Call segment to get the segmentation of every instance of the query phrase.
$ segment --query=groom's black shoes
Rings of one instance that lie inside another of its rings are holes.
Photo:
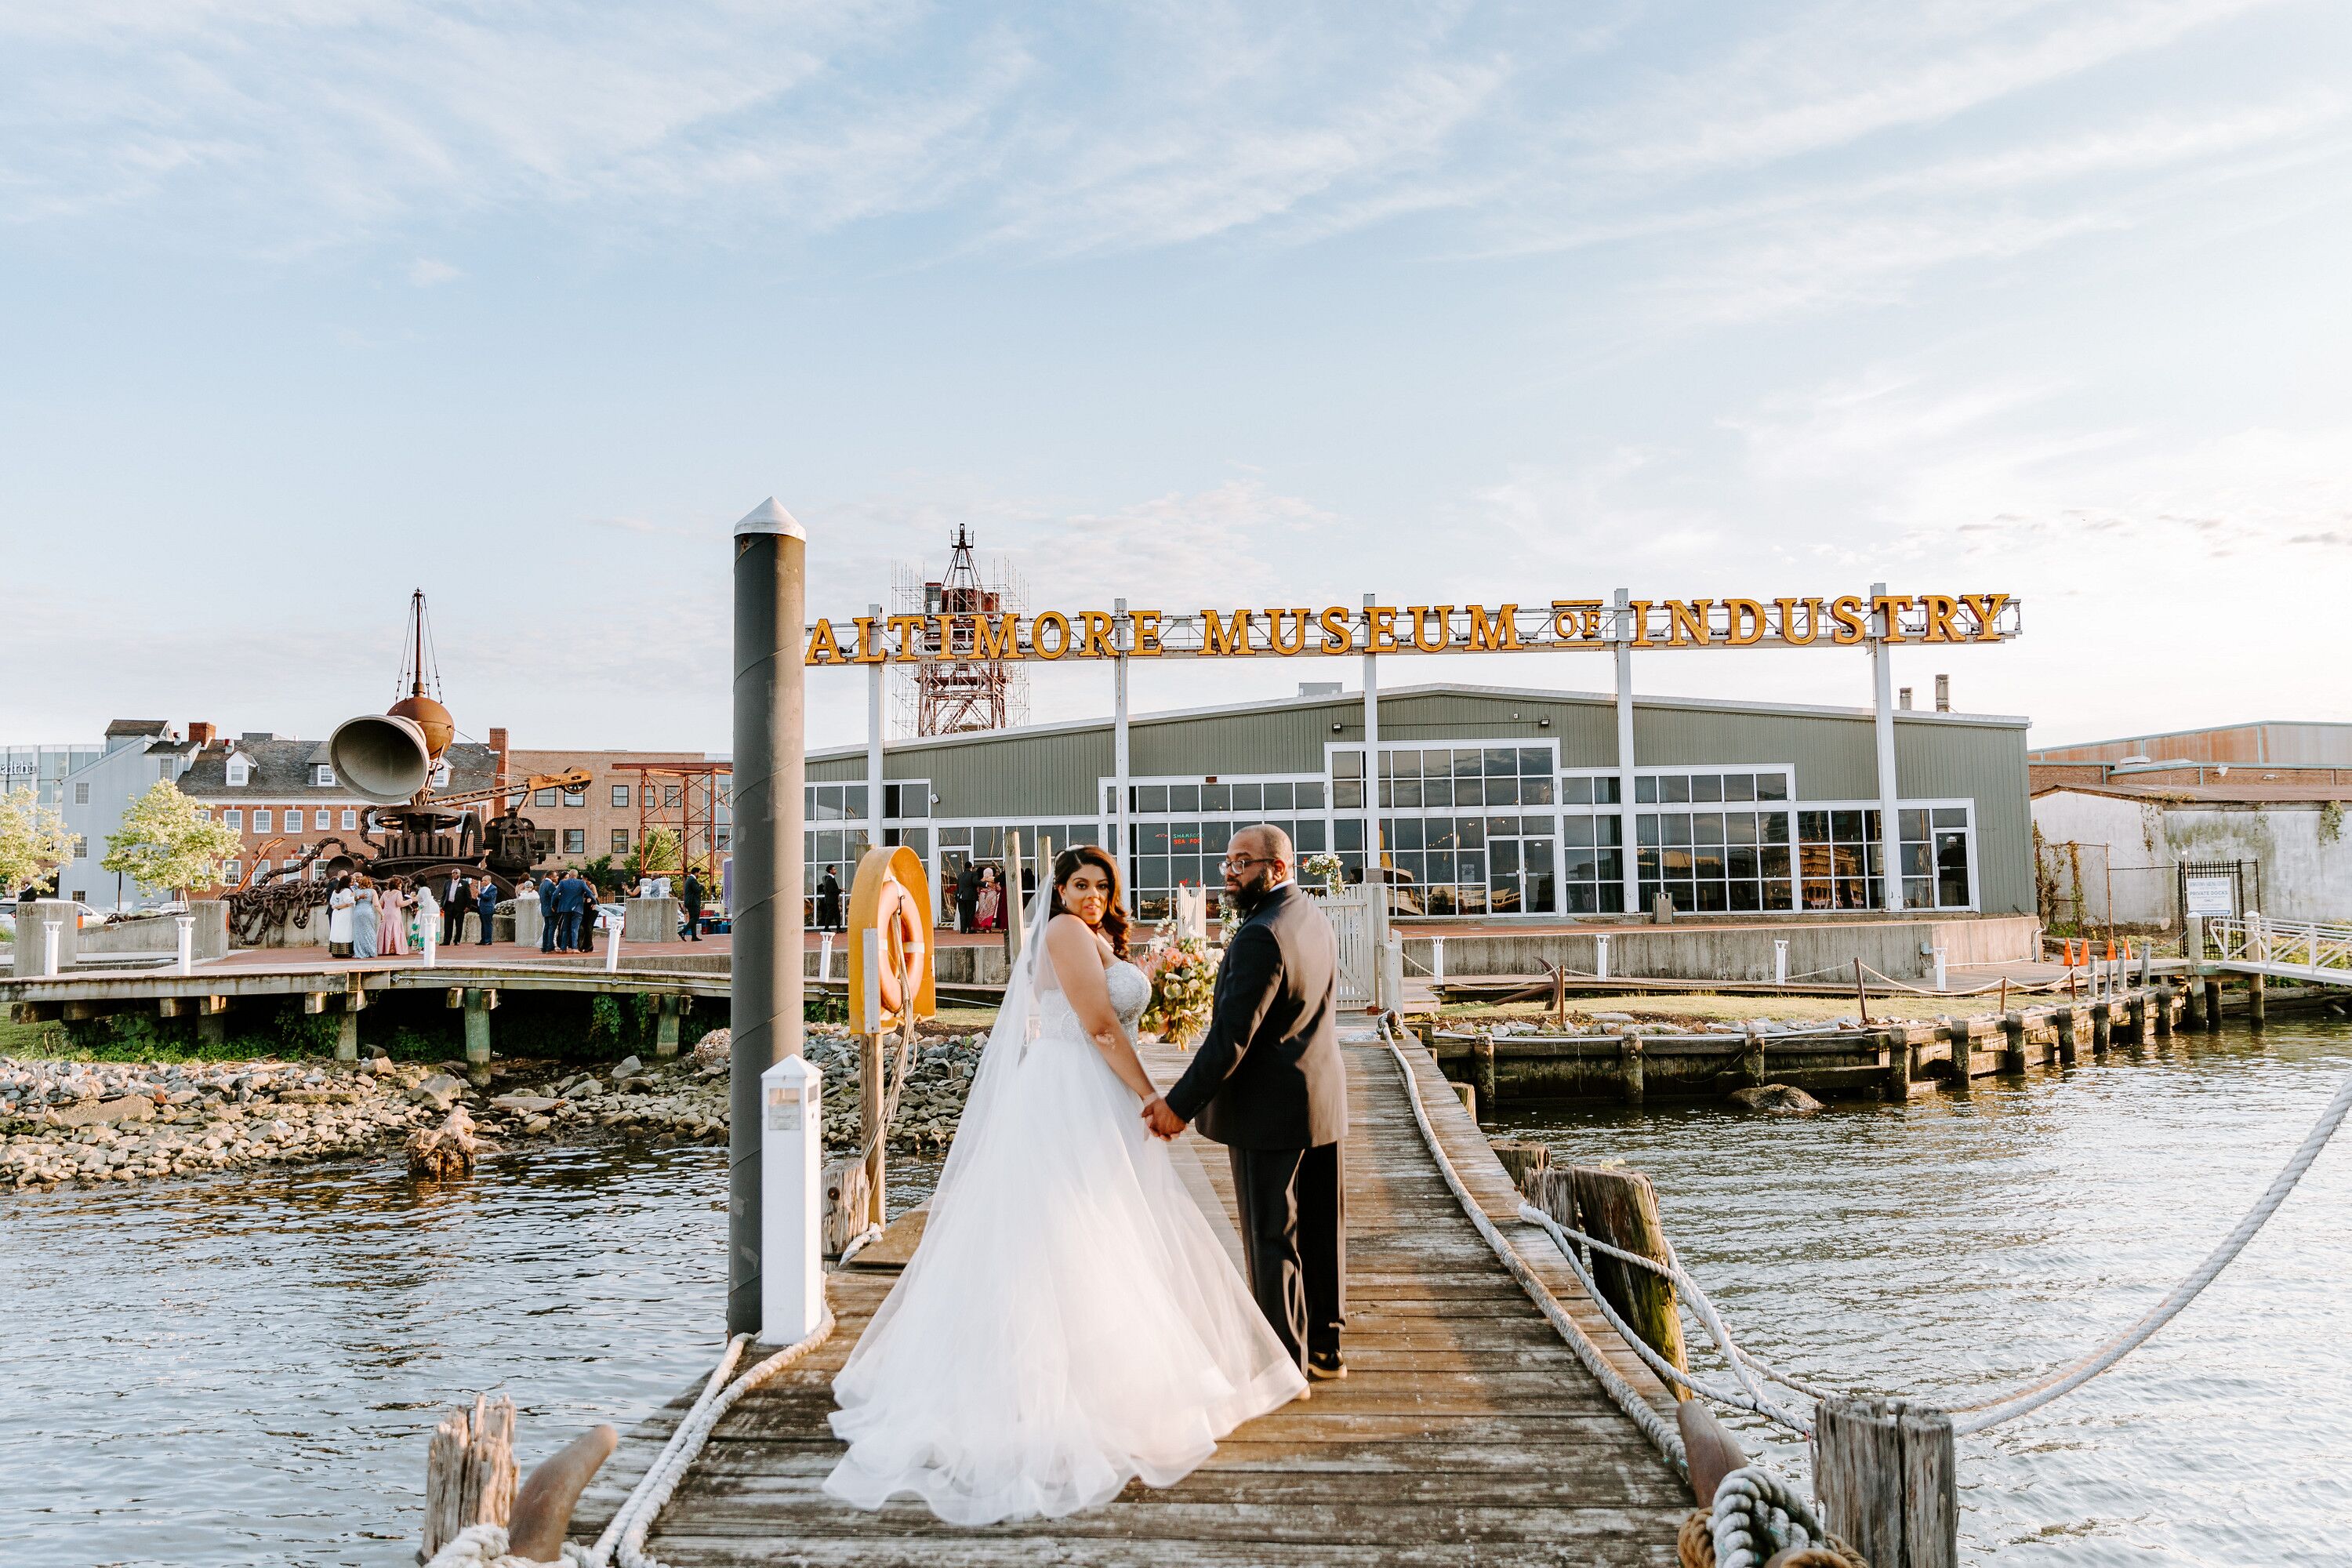
[[[1334,1381],[1345,1378],[1348,1374],[1348,1367],[1340,1352],[1335,1350],[1328,1352],[1310,1352],[1307,1360],[1306,1373],[1311,1381]]]

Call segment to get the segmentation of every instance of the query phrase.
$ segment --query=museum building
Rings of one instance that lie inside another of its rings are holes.
[[[1124,820],[1120,810],[1115,722],[1105,719],[896,741],[881,747],[878,803],[866,746],[813,752],[806,760],[806,887],[831,868],[845,886],[878,825],[883,843],[912,847],[929,865],[941,922],[953,917],[948,889],[965,863],[1002,857],[1006,837],[1122,846],[1131,906],[1147,920],[1165,917],[1174,888],[1222,884],[1218,863],[1234,827],[1266,821],[1287,829],[1303,859],[1329,851],[1356,882],[1373,866],[1400,920],[1649,915],[1664,894],[1678,916],[1840,916],[1885,908],[1882,816],[1873,710],[1633,697],[1631,758],[1621,758],[1616,697],[1448,683],[1385,689],[1377,694],[1375,756],[1366,754],[1364,697],[1319,688],[1288,700],[1130,716]],[[2035,909],[2024,719],[1906,709],[1894,715],[1895,838],[1903,907],[1924,911],[2023,915]]]

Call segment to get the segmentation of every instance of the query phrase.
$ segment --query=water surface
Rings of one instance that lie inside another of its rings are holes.
[[[1853,1106],[1805,1120],[1763,1120],[1704,1109],[1520,1111],[1505,1119],[1511,1135],[1541,1140],[1578,1163],[1618,1158],[1654,1180],[1671,1237],[1749,1350],[1806,1378],[1880,1394],[1992,1390],[2068,1361],[2153,1306],[2231,1227],[2299,1142],[2352,1060],[2352,1026],[2292,1023],[2184,1038],[2182,1049],[2026,1079],[1980,1080],[1971,1100],[1937,1095],[1904,1107]],[[2046,1567],[2332,1562],[2352,1495],[2352,1131],[2345,1131],[2234,1265],[2188,1310],[2113,1371],[2045,1409],[1959,1443],[1963,1553],[1968,1562]],[[1805,1468],[1802,1445],[1771,1437],[1748,1419],[1742,1436],[1793,1473]]]

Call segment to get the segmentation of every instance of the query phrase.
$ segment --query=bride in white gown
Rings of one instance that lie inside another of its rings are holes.
[[[1130,1042],[1151,990],[1146,973],[1121,956],[1126,928],[1113,861],[1101,849],[1079,846],[1061,855],[987,1047],[915,1257],[834,1382],[833,1430],[851,1447],[824,1484],[829,1495],[866,1509],[911,1492],[946,1521],[968,1524],[1067,1513],[1108,1500],[1133,1478],[1164,1488],[1195,1468],[1234,1426],[1297,1398],[1306,1386],[1172,1163],[1170,1146],[1148,1133],[1139,1109],[1156,1092]]]

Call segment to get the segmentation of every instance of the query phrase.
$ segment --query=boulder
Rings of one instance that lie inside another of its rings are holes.
[[[1782,1084],[1767,1084],[1737,1089],[1728,1096],[1730,1103],[1744,1110],[1775,1116],[1799,1116],[1817,1113],[1823,1109],[1822,1103],[1801,1089]]]
[[[130,1096],[109,1100],[84,1100],[58,1108],[52,1112],[55,1124],[70,1127],[131,1121],[152,1121],[157,1111],[152,1100],[144,1097]]]
[[[436,1072],[418,1083],[408,1094],[411,1100],[420,1104],[430,1103],[436,1110],[447,1110],[464,1089],[463,1081],[444,1072]]]

